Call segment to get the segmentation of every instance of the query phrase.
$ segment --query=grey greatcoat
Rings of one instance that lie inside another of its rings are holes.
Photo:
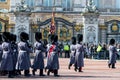
[[[35,56],[32,67],[34,69],[43,69],[44,67],[44,57],[43,52],[46,52],[46,50],[43,46],[42,42],[40,41],[41,42],[36,41],[34,45],[35,52]]]
[[[116,47],[115,47],[111,45],[109,47],[109,64],[113,64],[116,63],[117,52]]]
[[[0,69],[3,70],[12,71],[13,69],[13,61],[11,51],[11,44],[8,42],[3,42],[2,45],[3,52],[2,59],[0,65]]]
[[[58,44],[56,43],[57,44],[53,45],[52,44],[47,47],[49,47],[47,57],[47,62],[46,69],[51,69],[52,70],[57,69],[58,70],[59,69],[59,65],[58,54]]]
[[[30,70],[28,69],[32,66],[31,65],[29,54],[31,51],[30,47],[29,49],[27,43],[26,42],[22,42],[22,41],[18,43],[18,50],[19,50],[17,64],[16,65],[16,69],[21,70]]]
[[[0,44],[0,63],[2,59],[3,50],[2,52],[2,44]]]
[[[13,63],[14,69],[15,69],[18,57],[18,47],[16,43],[10,45],[13,47],[11,47],[12,49],[12,53]]]
[[[82,44],[76,44],[76,50],[75,61],[75,65],[78,69],[79,68],[84,66],[84,49]]]
[[[75,63],[75,59],[76,51],[76,45],[72,45],[74,44],[70,45],[70,53],[71,51],[70,58],[70,63],[68,64],[72,64],[71,65]]]

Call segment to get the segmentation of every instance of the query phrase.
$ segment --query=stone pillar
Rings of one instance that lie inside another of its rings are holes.
[[[98,25],[98,20],[99,14],[97,13],[91,13],[87,12],[89,13],[83,13],[83,27],[84,25],[83,30],[83,42],[85,43],[98,44],[99,40],[97,39],[99,39],[98,32],[99,32]]]
[[[102,37],[101,40],[102,43],[106,43],[106,38],[107,38],[106,34],[106,30],[104,28],[101,32]]]
[[[16,12],[14,13],[16,17],[15,24],[15,32],[14,32],[17,36],[18,38],[18,42],[19,40],[19,36],[21,32],[26,32],[26,33],[30,34],[31,30],[30,23],[30,18],[31,12]],[[31,35],[29,35],[29,36],[30,36]]]

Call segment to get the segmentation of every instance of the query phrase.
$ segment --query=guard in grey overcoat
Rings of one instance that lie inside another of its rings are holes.
[[[84,48],[81,42],[82,42],[83,38],[83,35],[82,34],[78,34],[77,37],[78,44],[77,42],[76,46],[76,50],[75,61],[75,71],[77,71],[77,68],[79,72],[82,72],[82,68],[84,65],[84,51],[85,53]]]
[[[47,56],[47,64],[46,69],[48,69],[47,75],[50,75],[50,72],[53,72],[55,77],[56,77],[60,76],[58,74],[59,65],[58,54],[58,41],[57,43],[58,39],[58,36],[56,35],[51,35],[51,41],[52,43],[49,48]]]
[[[40,70],[39,75],[40,76],[46,76],[43,74],[44,64],[44,57],[43,52],[46,52],[46,49],[45,49],[41,40],[42,38],[42,33],[38,32],[36,32],[35,35],[36,42],[34,44],[35,55],[32,67],[33,68],[32,72],[34,76],[35,74],[35,72],[38,68]]]
[[[108,67],[111,68],[109,67],[114,68],[115,68],[116,59],[117,55],[117,50],[115,46],[115,40],[113,39],[111,39],[109,43],[110,44],[109,49],[109,58]],[[111,67],[111,65],[112,65],[112,66]]]
[[[70,68],[75,62],[76,49],[76,37],[72,37],[71,41],[72,43],[70,46],[70,53],[71,51],[70,57],[70,61],[68,67],[69,70]]]
[[[13,60],[14,72],[13,70],[14,75],[17,75],[18,74],[18,70],[16,69],[16,65],[18,57],[18,47],[16,42],[17,36],[15,34],[11,34],[11,44],[12,54]]]
[[[0,70],[4,71],[8,71],[8,76],[9,78],[13,78],[14,77],[12,71],[13,73],[13,60],[11,50],[10,36],[10,33],[8,32],[4,32],[2,36],[4,41],[2,44],[2,48],[3,52],[2,59],[0,65]]]
[[[29,75],[30,77],[29,70],[30,66],[31,68],[30,56],[28,55],[32,52],[28,45],[27,39],[28,41],[29,39],[29,35],[27,33],[23,32],[21,32],[20,37],[21,40],[18,44],[18,52],[19,50],[18,57],[16,67],[17,70],[22,70],[20,71],[24,70],[24,75],[28,77]]]

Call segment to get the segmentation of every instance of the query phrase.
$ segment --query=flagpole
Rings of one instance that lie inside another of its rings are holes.
[[[55,34],[55,30],[56,30],[55,26],[54,15],[55,17],[54,12],[55,6],[54,8],[55,4],[55,0],[54,0],[52,8],[52,12],[51,23],[50,30],[50,34]]]

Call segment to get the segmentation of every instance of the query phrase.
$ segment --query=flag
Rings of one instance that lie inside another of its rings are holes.
[[[55,14],[56,13],[52,12],[52,16],[50,29],[50,34],[54,34],[55,32],[55,28],[56,30],[55,26],[55,22],[54,18]]]

